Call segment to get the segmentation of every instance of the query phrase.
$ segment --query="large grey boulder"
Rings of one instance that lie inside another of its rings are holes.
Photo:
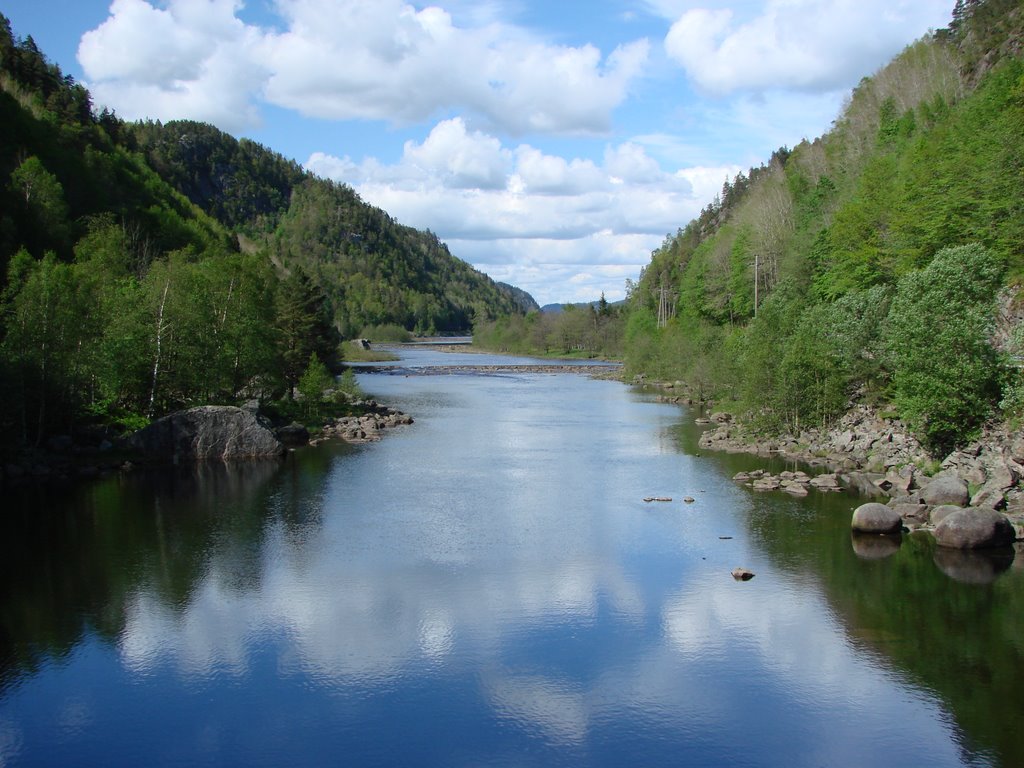
[[[264,421],[248,410],[230,406],[202,406],[173,413],[158,420],[128,438],[128,446],[148,459],[160,461],[186,462],[211,459],[227,460],[279,456],[286,450]]]
[[[902,518],[896,510],[886,505],[874,502],[870,502],[857,507],[853,514],[851,525],[853,531],[861,533],[876,534],[889,534],[901,532],[902,527]]]
[[[937,545],[958,549],[977,549],[999,547],[1012,545],[1015,539],[1014,529],[1005,515],[990,509],[978,508],[969,508],[948,515],[935,527],[934,534]]]
[[[966,506],[970,500],[969,488],[966,482],[953,473],[941,473],[933,478],[921,491],[922,498],[925,504],[932,506],[951,504],[959,506]]]
[[[938,506],[932,509],[930,515],[930,520],[931,524],[936,526],[940,523],[947,517],[952,514],[963,511],[963,507],[956,505],[947,504]]]

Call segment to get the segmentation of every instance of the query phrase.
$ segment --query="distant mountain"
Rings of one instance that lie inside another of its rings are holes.
[[[350,187],[316,177],[282,156],[248,140],[238,140],[212,126],[191,121],[174,121],[164,124],[149,122],[130,126],[131,135],[153,169],[199,207],[229,227],[246,235],[286,273],[298,268],[308,274],[332,302],[335,324],[344,337],[353,337],[370,325],[395,324],[424,335],[468,330],[476,321],[528,310],[532,297],[510,286],[504,288],[452,254],[436,235],[399,224],[386,212],[364,202]]]
[[[497,284],[500,289],[512,296],[523,313],[527,313],[541,309],[535,299],[527,292],[519,288],[506,283],[498,282]]]
[[[539,308],[542,313],[558,313],[562,312],[568,307],[573,306],[578,307],[587,306],[599,309],[602,299],[595,300],[597,301],[574,303],[554,303],[545,305]],[[609,307],[618,307],[626,305],[625,299],[614,302],[606,302]]]

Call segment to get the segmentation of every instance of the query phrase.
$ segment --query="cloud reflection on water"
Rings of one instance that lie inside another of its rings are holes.
[[[183,605],[169,606],[156,586],[140,585],[130,602],[119,648],[124,665],[140,676],[168,668],[191,680],[251,675],[254,653],[276,653],[279,675],[305,678],[331,692],[366,691],[413,682],[470,680],[498,721],[532,732],[550,743],[578,749],[613,723],[629,723],[719,750],[774,744],[784,752],[798,743],[824,763],[889,764],[923,755],[936,764],[958,765],[958,751],[940,707],[898,678],[881,657],[851,644],[816,585],[756,561],[757,579],[738,585],[720,563],[691,556],[723,523],[741,492],[726,483],[683,511],[638,503],[643,494],[713,482],[657,443],[668,412],[622,412],[622,402],[591,404],[585,417],[516,380],[493,380],[466,387],[442,419],[425,411],[413,429],[332,465],[319,497],[317,525],[298,538],[281,519],[270,522],[259,543],[260,578],[239,585],[231,558],[214,549],[205,572]],[[478,401],[497,397],[516,404],[481,427]],[[903,757],[893,739],[866,740],[864,734],[893,733],[893,725],[916,753]],[[586,420],[597,418],[609,426],[599,446]],[[583,397],[593,382],[570,390],[569,399]],[[381,465],[401,470],[381,483]]]

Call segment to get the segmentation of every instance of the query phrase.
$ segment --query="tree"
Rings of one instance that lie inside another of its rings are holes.
[[[290,397],[312,354],[334,365],[337,355],[337,334],[330,322],[331,312],[326,298],[302,271],[297,271],[279,284],[275,302],[275,325],[279,358],[280,371]]]
[[[327,368],[314,352],[310,354],[308,363],[298,382],[297,388],[302,396],[304,407],[308,415],[315,416],[319,415],[324,401],[324,392],[332,386],[334,381]]]
[[[887,359],[893,374],[894,403],[903,418],[921,435],[927,447],[942,454],[971,436],[987,417],[998,398],[998,358],[988,339],[994,316],[995,298],[1002,274],[1001,266],[991,252],[977,244],[943,249],[926,268],[909,273],[899,282],[886,324],[885,341]]]
[[[68,206],[65,200],[63,187],[55,175],[49,172],[38,157],[33,155],[24,160],[11,174],[10,187],[22,204],[37,233],[37,238],[43,243],[60,245],[67,233]]]
[[[14,402],[4,404],[16,414],[22,443],[37,444],[54,428],[69,425],[77,410],[87,369],[85,352],[96,332],[89,308],[95,303],[88,282],[80,280],[73,266],[59,263],[51,253],[36,263],[23,250],[10,264],[8,289],[5,293],[4,310],[7,331],[1,352],[12,379]]]

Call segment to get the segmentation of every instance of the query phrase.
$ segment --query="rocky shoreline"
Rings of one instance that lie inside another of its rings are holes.
[[[379,441],[384,431],[392,428],[413,424],[414,420],[410,415],[389,407],[380,405],[373,400],[361,404],[369,411],[362,415],[357,415],[341,417],[325,425],[320,436],[310,440],[309,445],[317,445],[332,439],[340,439],[348,443],[357,444]]]
[[[355,444],[379,441],[384,430],[413,423],[413,417],[369,399],[351,404],[361,413],[329,420],[312,435],[306,425],[297,422],[276,427],[259,413],[255,404],[242,408],[231,406],[202,406],[172,413],[125,437],[117,437],[103,432],[53,436],[43,446],[6,461],[0,467],[0,486],[46,482],[66,483],[90,480],[132,470],[141,465],[177,465],[211,460],[228,461],[278,458],[291,449],[307,445],[313,446],[335,439]]]
[[[718,412],[696,421],[708,427],[697,441],[701,449],[779,457],[823,469],[822,473],[786,472],[774,476],[764,471],[738,474],[734,479],[758,491],[784,491],[801,497],[812,487],[828,493],[849,488],[861,494],[886,498],[886,506],[898,514],[906,530],[935,530],[950,512],[965,509],[1000,512],[1011,523],[1018,541],[1024,539],[1024,434],[1010,431],[1005,425],[993,425],[976,441],[941,458],[931,457],[900,420],[886,417],[863,404],[849,411],[831,430],[807,429],[796,435],[782,435],[772,438],[754,436],[728,412]]]

